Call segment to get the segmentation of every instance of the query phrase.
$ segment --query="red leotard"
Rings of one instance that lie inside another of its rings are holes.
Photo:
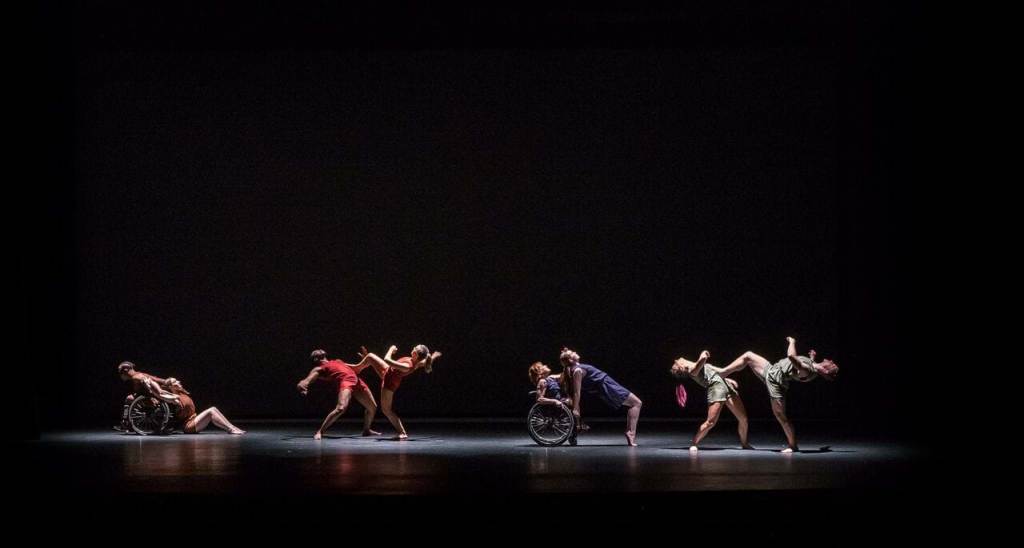
[[[386,390],[396,391],[400,385],[403,378],[414,370],[411,370],[407,373],[395,367],[391,367],[386,371],[382,381],[382,390],[388,389]],[[412,358],[407,356],[400,358],[396,361],[413,366]]]
[[[320,379],[337,384],[339,391],[346,389],[350,389],[354,391],[369,391],[368,387],[363,380],[359,377],[351,366],[340,360],[329,360],[321,363],[320,368]]]

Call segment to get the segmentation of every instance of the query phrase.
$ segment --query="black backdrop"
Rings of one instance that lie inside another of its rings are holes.
[[[898,342],[909,309],[902,272],[909,214],[905,193],[913,164],[913,11],[843,3],[787,3],[662,11],[518,12],[396,11],[302,6],[285,10],[226,5],[163,10],[106,4],[67,11],[43,4],[49,48],[40,50],[42,123],[30,134],[40,142],[43,176],[33,195],[44,219],[27,253],[40,291],[31,294],[38,324],[30,355],[44,358],[50,381],[35,384],[43,427],[112,422],[123,390],[113,370],[120,360],[133,360],[145,371],[181,378],[203,406],[215,404],[234,417],[305,417],[322,415],[325,393],[303,401],[293,390],[316,346],[351,361],[360,343],[377,350],[423,343],[446,353],[433,375],[417,375],[404,383],[397,403],[404,416],[521,416],[528,364],[537,359],[555,365],[559,346],[569,345],[642,397],[647,416],[696,416],[701,408],[675,409],[667,369],[673,357],[709,349],[718,365],[749,349],[778,360],[788,334],[840,362],[841,381],[795,387],[791,403],[794,418],[840,419],[850,428],[876,428],[876,419],[912,408],[913,365]],[[764,388],[748,372],[737,379],[754,416],[769,416]]]

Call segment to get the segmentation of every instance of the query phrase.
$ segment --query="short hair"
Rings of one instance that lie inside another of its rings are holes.
[[[129,361],[123,361],[118,366],[118,373],[124,373],[135,369],[135,364]]]
[[[315,362],[326,360],[328,354],[324,350],[320,349],[315,349],[317,350],[312,351],[310,355],[311,360]]]

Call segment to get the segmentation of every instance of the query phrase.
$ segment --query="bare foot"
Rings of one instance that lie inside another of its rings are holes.
[[[784,454],[789,454],[793,453],[795,449],[790,447],[786,447],[780,452]]]
[[[377,436],[381,435],[381,433],[377,431],[371,430],[373,429],[369,429],[364,431],[363,430],[362,436],[366,437],[373,436]]]
[[[632,434],[626,431],[625,436],[627,441],[627,445],[632,446],[637,446],[637,444],[635,440],[635,434]]]
[[[404,433],[395,436],[393,439],[396,440],[402,441],[408,439],[408,435]]]
[[[752,450],[756,449],[752,446],[748,444],[747,445],[743,445],[740,447],[744,450]]]
[[[321,440],[322,436],[320,432],[316,432],[313,437],[314,440]]]
[[[689,447],[689,451],[692,453],[696,453],[698,451],[698,447],[695,445],[693,445]]]
[[[239,429],[236,428],[236,429],[229,431],[230,434],[235,435],[241,435],[247,433],[243,430]]]

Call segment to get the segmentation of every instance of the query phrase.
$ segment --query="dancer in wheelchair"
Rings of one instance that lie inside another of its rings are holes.
[[[813,349],[808,352],[808,356],[798,355],[794,337],[787,337],[787,357],[774,363],[761,356],[749,351],[742,355],[720,371],[722,378],[727,377],[749,366],[756,376],[764,382],[770,396],[773,413],[782,427],[787,440],[787,447],[781,452],[790,453],[798,450],[797,442],[794,429],[786,414],[785,398],[791,380],[802,382],[809,382],[819,376],[830,381],[835,379],[838,373],[838,365],[830,359],[825,359],[820,362],[815,362],[816,353]]]
[[[564,394],[572,400],[572,411],[579,425],[582,417],[580,401],[583,393],[595,395],[611,409],[627,408],[627,429],[625,433],[627,445],[636,446],[636,429],[643,402],[634,394],[619,384],[605,372],[593,366],[579,362],[579,354],[567,348],[563,348],[560,354],[560,361],[563,367],[562,376],[563,382],[562,386]]]
[[[132,392],[125,398],[125,406],[129,405],[136,397],[148,397],[167,402],[173,411],[177,426],[187,433],[197,433],[207,427],[211,422],[232,434],[242,434],[246,433],[231,423],[215,406],[196,414],[195,404],[180,382],[173,378],[164,379],[137,370],[134,363],[126,361],[118,365],[118,373],[122,380],[130,383]],[[126,431],[124,427],[114,427],[120,431]]]
[[[753,449],[748,442],[748,419],[743,403],[738,394],[736,381],[723,378],[720,373],[721,369],[706,363],[710,356],[708,351],[704,349],[695,363],[682,357],[676,359],[670,370],[674,377],[681,382],[685,379],[692,380],[706,390],[708,406],[707,418],[700,426],[692,441],[689,451],[697,451],[699,444],[717,423],[724,404],[737,419],[740,442],[743,449]],[[677,397],[681,406],[685,404],[685,389],[680,385]]]
[[[562,405],[571,411],[572,407],[572,398],[564,397],[562,389],[562,374],[552,374],[550,368],[541,362],[536,362],[530,366],[528,372],[531,384],[535,387],[536,399],[538,403],[549,405]],[[589,425],[581,422],[577,425],[577,430],[584,432],[590,429]]]
[[[297,384],[298,391],[304,396],[308,394],[310,384],[318,380],[329,383],[337,388],[337,404],[329,413],[313,436],[315,440],[321,440],[324,432],[344,413],[353,397],[364,407],[363,436],[377,436],[381,433],[370,429],[377,410],[377,404],[368,386],[358,375],[362,370],[371,365],[372,361],[369,354],[363,349],[363,358],[356,364],[348,364],[339,359],[328,360],[326,351],[318,349],[312,352],[310,356],[314,366],[310,373]]]

